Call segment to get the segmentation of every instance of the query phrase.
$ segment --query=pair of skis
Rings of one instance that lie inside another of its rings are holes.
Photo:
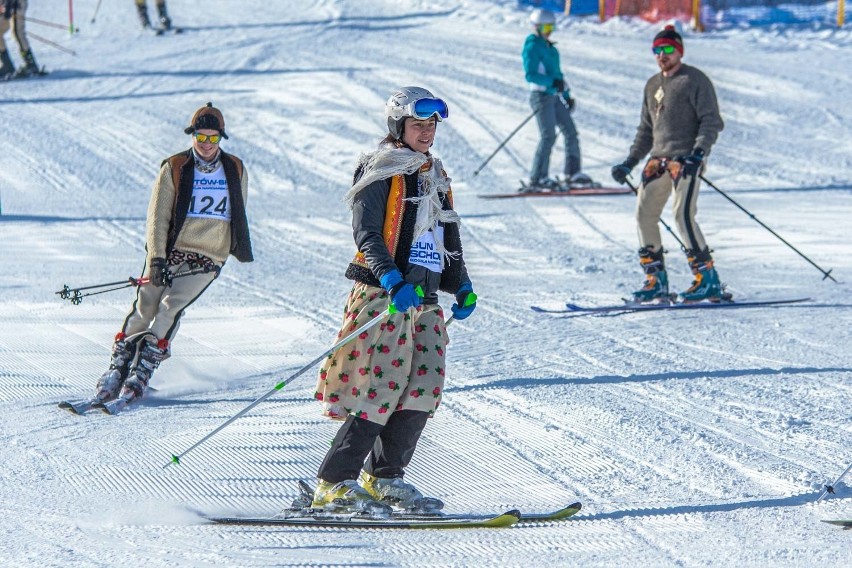
[[[595,306],[584,306],[572,303],[567,303],[565,308],[557,309],[550,309],[537,306],[531,306],[532,310],[539,313],[585,315],[602,314],[623,315],[621,314],[649,311],[676,310],[719,309],[777,307],[811,301],[811,298],[796,298],[792,299],[763,300],[759,301],[736,301],[732,299],[715,302],[705,301],[690,303],[683,303],[679,302],[654,304],[650,303],[641,304],[629,302],[619,305]]]
[[[513,193],[478,194],[478,197],[485,199],[501,199],[516,198],[539,197],[562,197],[581,196],[614,195],[630,194],[633,192],[629,188],[613,187],[603,187],[599,184],[593,184],[591,185],[560,187],[551,189],[545,188],[538,188],[524,185],[517,191]]]
[[[110,400],[104,401],[96,397],[89,399],[63,401],[58,404],[59,408],[66,410],[74,414],[82,415],[93,409],[99,410],[108,415],[116,415],[127,407],[133,401],[120,397]]]
[[[281,514],[271,517],[213,517],[208,519],[216,524],[270,526],[304,526],[358,528],[440,529],[467,528],[499,528],[508,527],[518,524],[560,521],[570,518],[581,510],[581,504],[577,502],[551,512],[527,514],[515,509],[496,515],[458,514],[432,514],[394,513],[389,517],[383,518],[333,514],[314,509],[286,510]]]
[[[183,28],[177,27],[172,26],[167,28],[163,27],[152,27],[148,28],[157,36],[162,36],[168,34],[182,34],[184,30]]]
[[[445,514],[436,510],[418,511],[395,511],[388,516],[372,516],[356,513],[336,513],[310,507],[315,489],[301,479],[298,483],[299,495],[290,507],[271,517],[256,516],[252,517],[212,517],[207,519],[217,524],[271,526],[303,526],[361,528],[439,529],[458,528],[497,528],[508,527],[520,523],[559,521],[569,518],[581,510],[581,504],[576,502],[557,510],[547,513],[523,514],[516,509],[493,515],[469,514]]]

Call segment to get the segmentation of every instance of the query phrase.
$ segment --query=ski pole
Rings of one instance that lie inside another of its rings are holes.
[[[473,173],[475,177],[508,142],[520,129],[540,111],[540,108],[538,108],[520,123],[498,146]]]
[[[27,22],[31,22],[37,24],[58,29],[64,30],[68,29],[68,26],[31,17],[28,16],[24,18]],[[79,29],[74,29],[74,31],[79,32]]]
[[[700,175],[700,179],[706,183],[738,208],[745,213],[798,254],[816,268],[824,275],[823,280],[828,278],[837,283],[837,280],[830,274],[833,269],[826,271],[819,266],[774,231],[758,219],[751,213],[702,175]]]
[[[180,454],[172,454],[171,460],[161,468],[165,469],[172,464],[180,464],[180,459],[235,421],[247,413],[259,404],[280,390],[295,379],[300,376],[324,358],[388,316],[398,312],[392,302],[384,311],[342,339],[286,379],[278,383],[270,390],[244,408]],[[424,296],[422,289],[419,285],[416,289],[419,296]]]
[[[84,297],[100,294],[130,287],[137,287],[151,283],[149,277],[139,278],[130,277],[126,280],[75,288],[64,285],[62,290],[55,292],[60,298],[69,300],[75,305],[79,305]],[[176,278],[180,278],[197,274],[206,273],[216,269],[202,268],[198,268],[168,276],[167,285]],[[81,294],[80,291],[110,287],[111,286],[118,286],[110,289],[85,294]]]
[[[76,56],[76,52],[57,43],[45,38],[35,34],[28,32],[27,36],[46,44],[59,50],[70,54]]]
[[[682,251],[686,253],[688,249],[686,248],[684,244],[681,240],[675,233],[669,225],[660,217],[659,221],[665,228],[674,238],[678,243]],[[625,182],[632,191],[638,196],[638,190],[629,180],[625,179]]]
[[[73,0],[68,0],[69,10],[69,26],[68,28],[70,33],[73,35],[74,31],[74,27],[73,4]]]
[[[818,503],[830,493],[834,495],[834,486],[838,484],[849,471],[852,470],[852,463],[837,479],[833,484],[825,486],[825,490],[817,500],[816,502]]]
[[[102,0],[98,0],[94,13],[91,20],[91,23],[95,23],[96,17],[99,11],[101,4]]]

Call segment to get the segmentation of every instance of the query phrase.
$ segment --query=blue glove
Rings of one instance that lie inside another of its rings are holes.
[[[397,310],[401,312],[407,311],[410,308],[415,308],[421,305],[421,297],[418,295],[414,286],[403,279],[401,274],[398,270],[394,270],[381,277],[380,281],[381,285],[390,295],[392,303]]]
[[[472,283],[466,282],[461,285],[456,293],[456,303],[451,306],[451,310],[456,320],[463,320],[470,316],[476,307],[476,296],[473,292]]]
[[[612,167],[611,172],[612,178],[618,183],[623,185],[637,162],[629,158],[622,163]]]
[[[702,148],[695,148],[691,155],[681,157],[682,168],[681,173],[682,176],[696,176],[699,172],[704,158],[705,152]]]

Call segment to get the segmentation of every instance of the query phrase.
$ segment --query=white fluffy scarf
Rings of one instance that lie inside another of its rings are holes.
[[[460,218],[454,210],[444,210],[441,205],[441,197],[449,192],[451,179],[444,174],[441,161],[436,157],[430,157],[407,148],[396,148],[392,146],[384,146],[373,152],[360,156],[359,163],[363,165],[363,174],[347,193],[344,198],[345,203],[352,208],[357,194],[366,187],[377,180],[387,179],[395,175],[406,175],[417,171],[425,164],[431,160],[431,168],[418,174],[419,196],[405,199],[418,206],[414,235],[415,241],[428,231],[436,228],[439,222],[460,224]],[[436,238],[436,245],[443,259],[447,256],[455,258],[460,254],[456,251],[451,252],[446,250],[443,243]]]

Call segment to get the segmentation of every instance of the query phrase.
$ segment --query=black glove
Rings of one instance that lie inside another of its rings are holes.
[[[699,172],[704,158],[705,152],[702,148],[695,148],[691,155],[681,157],[680,160],[682,165],[681,176],[696,176]]]
[[[570,113],[574,111],[576,102],[572,97],[571,98],[568,90],[563,93],[563,98],[567,107]]]
[[[170,285],[170,274],[168,268],[167,259],[158,257],[152,259],[149,274],[149,279],[150,283],[157,287],[164,287]]]
[[[561,93],[565,90],[565,83],[563,79],[561,78],[557,78],[553,80],[553,84],[552,85],[557,91]]]
[[[611,168],[611,172],[612,178],[618,183],[623,185],[637,162],[629,157],[621,163]]]

